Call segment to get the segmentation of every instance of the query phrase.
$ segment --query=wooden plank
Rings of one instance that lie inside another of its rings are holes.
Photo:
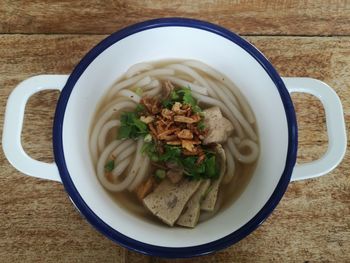
[[[145,20],[162,17],[188,17],[211,21],[228,28],[240,34],[249,35],[350,35],[350,2],[345,0],[286,1],[256,0],[252,1],[242,0],[220,0],[190,1],[180,0],[168,1],[164,0],[156,1],[139,0],[123,1],[90,1],[86,2],[74,1],[14,1],[0,0],[0,33],[66,33],[89,34],[109,34],[128,25]]]
[[[1,170],[0,183],[1,187],[0,196],[0,257],[2,262],[22,261],[27,262],[154,262],[171,262],[163,259],[148,257],[129,252],[113,243],[94,230],[76,211],[60,184],[26,177],[12,167],[6,160],[1,150],[0,157]],[[345,262],[350,260],[350,183],[349,179],[350,157],[348,152],[344,160],[338,168],[325,177],[306,181],[291,183],[284,198],[271,216],[253,233],[236,245],[212,255],[189,260],[178,260],[174,262],[233,262],[308,261],[312,262],[329,261]],[[250,41],[263,51],[283,76],[306,76],[318,78],[331,85],[339,95],[343,103],[347,129],[350,130],[350,37],[247,37]],[[84,53],[105,36],[39,35],[0,35],[0,130],[2,130],[4,109],[8,95],[18,82],[32,75],[47,73],[69,73]],[[54,92],[44,92],[31,98],[28,106],[22,138],[26,150],[34,157],[48,162],[52,158],[51,139],[52,117],[58,94]],[[320,103],[310,96],[298,95],[294,98],[300,129],[300,143],[299,161],[305,162],[320,156],[327,146],[327,139],[325,135],[324,114]]]

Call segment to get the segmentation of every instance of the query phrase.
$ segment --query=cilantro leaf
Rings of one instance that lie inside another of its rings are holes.
[[[174,103],[175,102],[170,99],[166,99],[162,101],[163,108],[164,107],[170,109]]]
[[[104,167],[105,172],[110,172],[114,169],[115,165],[115,164],[114,160],[111,160],[107,162]]]
[[[182,97],[183,103],[191,105],[193,107],[197,105],[197,103],[196,99],[192,96],[192,93],[190,89],[188,88],[182,88],[183,94],[183,99]]]
[[[180,147],[165,145],[164,149],[164,153],[160,156],[159,155],[159,160],[162,161],[173,161],[171,160],[177,161],[178,157],[179,159],[181,155],[181,151]]]
[[[139,113],[144,112],[146,110],[145,106],[141,104],[137,104],[136,108],[135,109],[136,112]]]
[[[199,130],[203,131],[206,127],[203,120],[202,120],[200,121],[199,121],[197,126]]]
[[[147,154],[151,160],[155,162],[159,161],[159,160],[155,144],[152,142],[146,142],[148,143],[144,143],[143,148],[142,146],[141,152]]]
[[[149,133],[148,132],[148,128],[146,124],[140,120],[136,112],[123,112],[121,115],[120,119],[121,125],[119,129],[118,130],[118,134],[117,138],[119,139],[130,138],[134,139],[139,137],[140,136],[144,136]]]
[[[212,155],[212,156],[206,159],[205,164],[205,171],[206,177],[210,178],[214,178],[217,177],[218,174],[216,162],[216,158],[215,155]]]
[[[173,101],[179,100],[180,98],[179,94],[175,91],[173,91],[175,90],[171,91],[170,95],[170,99]]]

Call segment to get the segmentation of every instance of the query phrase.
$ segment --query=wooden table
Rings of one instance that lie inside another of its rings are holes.
[[[294,1],[192,1],[177,0],[169,1],[72,1],[10,1],[0,0],[0,123],[2,129],[5,106],[9,94],[18,83],[30,76],[46,73],[58,73],[69,74],[84,54],[107,35],[127,25],[151,18],[170,16],[180,16],[198,18],[222,25],[242,35],[263,51],[282,76],[307,76],[323,80],[335,89],[343,102],[347,131],[350,126],[350,1],[329,1],[325,0],[305,1],[298,0]],[[171,262],[169,260],[141,255],[127,250],[115,244],[94,230],[79,214],[72,205],[61,184],[28,177],[15,170],[7,161],[1,150],[0,159],[1,168],[0,183],[0,262]],[[286,262],[350,262],[350,157],[348,151],[342,163],[328,175],[321,178],[291,183],[285,195],[275,211],[257,230],[236,245],[212,255],[194,259],[180,260],[175,262]],[[26,151],[35,158],[44,161],[52,161],[51,131],[54,108],[59,94],[55,92],[41,92],[31,98],[27,107],[22,140]],[[324,111],[319,101],[311,96],[298,95],[293,97],[297,113],[300,130],[298,161],[302,163],[318,158],[325,152],[327,145]]]

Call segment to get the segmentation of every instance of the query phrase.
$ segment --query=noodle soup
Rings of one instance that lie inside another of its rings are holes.
[[[162,222],[170,226],[195,227],[197,223],[213,217],[237,198],[248,182],[254,170],[259,151],[258,135],[253,112],[238,88],[225,76],[202,62],[190,60],[163,60],[154,62],[140,63],[132,66],[109,90],[98,107],[93,123],[90,138],[90,148],[98,179],[118,204],[131,212],[153,222]]]

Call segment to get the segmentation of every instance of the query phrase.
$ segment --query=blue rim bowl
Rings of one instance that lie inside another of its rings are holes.
[[[296,160],[297,150],[297,126],[294,108],[289,94],[280,76],[264,55],[251,44],[236,34],[224,28],[214,24],[198,20],[183,18],[161,18],[138,23],[125,28],[107,37],[89,51],[74,69],[61,93],[56,109],[53,128],[53,143],[54,155],[64,187],[73,202],[87,221],[108,238],[128,249],[148,255],[171,258],[183,258],[204,255],[226,248],[236,243],[245,237],[258,227],[271,213],[280,201],[288,186]],[[85,70],[94,59],[106,49],[120,40],[138,32],[154,28],[163,27],[174,27],[190,27],[208,31],[219,35],[231,41],[241,47],[253,57],[263,67],[274,83],[279,92],[284,107],[288,125],[288,145],[287,156],[284,170],[276,187],[272,195],[263,207],[252,219],[239,229],[224,237],[215,241],[197,246],[172,248],[147,244],[127,237],[103,222],[90,208],[84,201],[73,183],[66,165],[62,141],[62,135],[63,123],[66,107],[71,93],[77,81]]]

